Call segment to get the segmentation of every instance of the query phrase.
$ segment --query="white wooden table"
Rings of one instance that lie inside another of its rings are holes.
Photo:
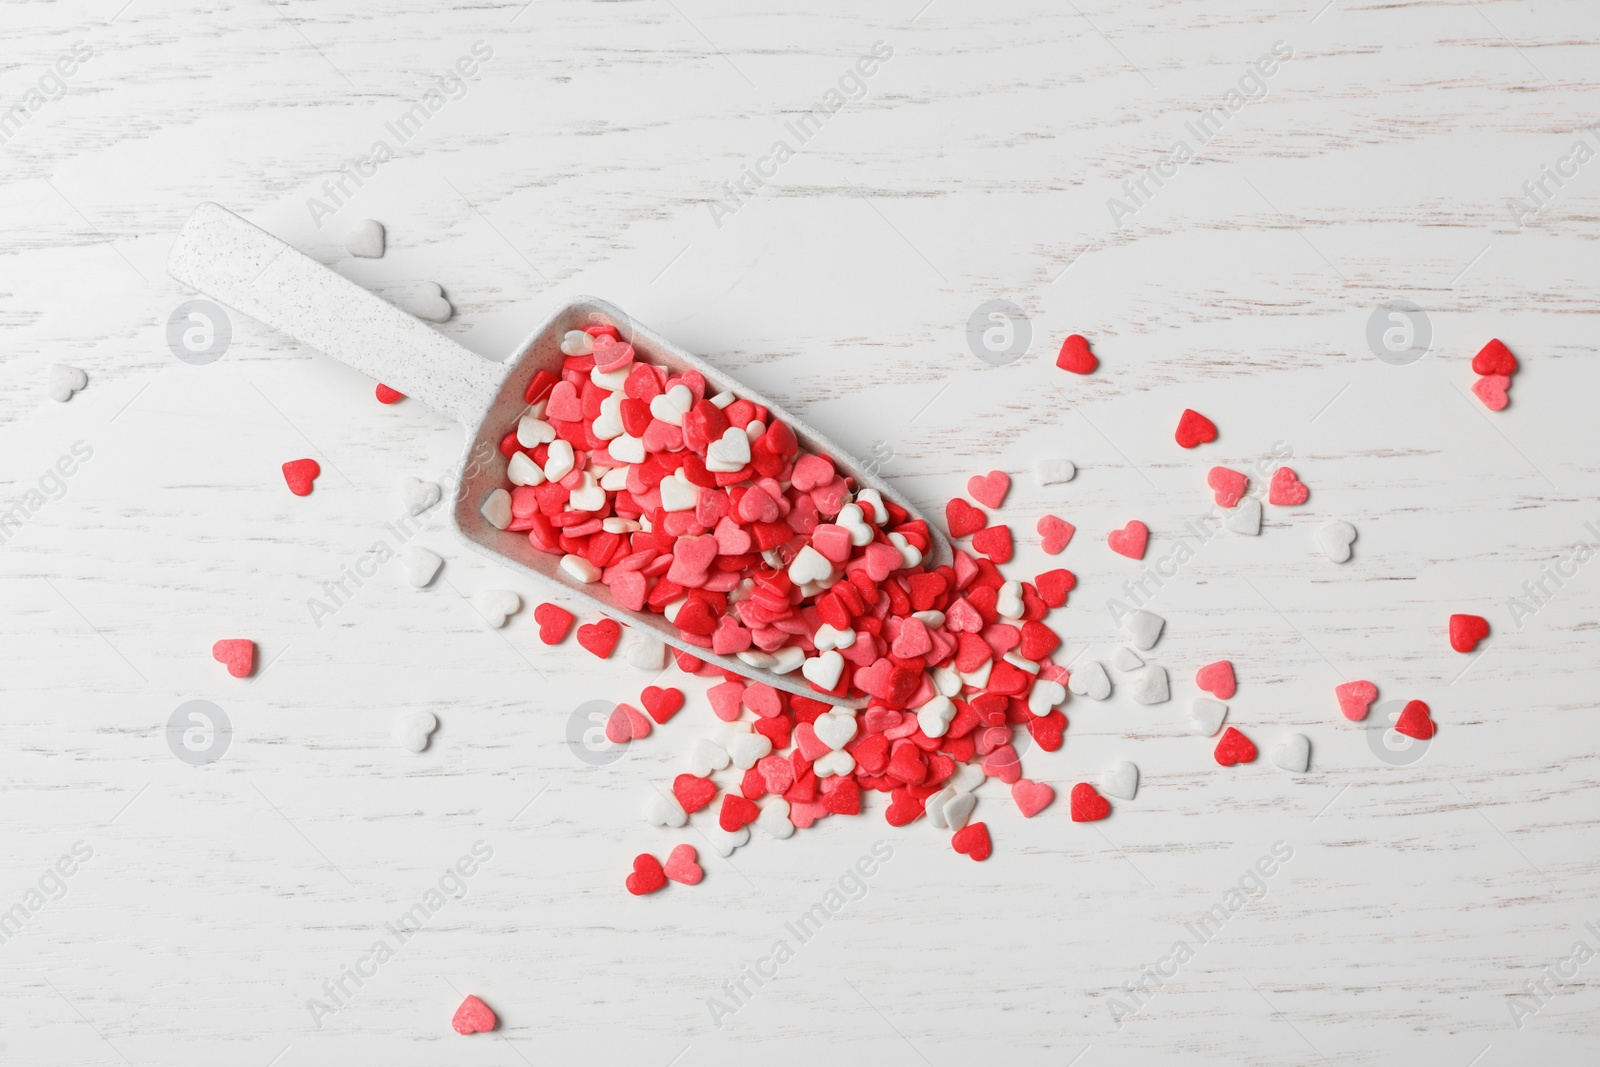
[[[1563,964],[1578,940],[1597,950],[1595,575],[1583,566],[1531,616],[1514,622],[1508,600],[1600,527],[1595,410],[1600,145],[1600,8],[1560,1],[924,4],[752,8],[694,0],[433,4],[72,2],[5,9],[0,158],[0,501],[27,506],[0,546],[2,1051],[25,1064],[928,1063],[1522,1064],[1591,1062],[1599,1041],[1594,962]],[[175,230],[204,199],[226,204],[354,279],[387,294],[437,281],[457,309],[442,331],[497,360],[558,300],[595,292],[790,405],[936,509],[977,470],[1010,470],[1019,574],[1044,569],[1031,525],[1048,509],[1080,528],[1062,560],[1081,580],[1059,622],[1071,655],[1102,655],[1116,635],[1105,605],[1139,569],[1103,547],[1105,531],[1137,516],[1151,525],[1154,563],[1208,507],[1204,470],[1289,449],[1312,498],[1297,512],[1271,508],[1260,539],[1218,535],[1155,593],[1173,702],[1071,701],[1066,746],[1023,763],[1064,795],[1029,822],[992,781],[979,794],[996,854],[974,865],[924,823],[895,831],[872,810],[722,858],[701,847],[706,881],[637,900],[621,890],[631,856],[697,836],[645,826],[637,809],[710,717],[702,701],[603,767],[579,759],[565,737],[575,708],[635,697],[646,675],[535,641],[530,611],[491,631],[465,598],[515,581],[453,543],[434,512],[417,540],[448,557],[434,587],[415,592],[388,566],[317,627],[306,605],[386,534],[401,476],[445,477],[461,431],[415,402],[378,406],[369,381],[238,316],[223,359],[190,366],[168,348],[167,319],[189,296],[162,269]],[[1293,777],[1262,761],[1224,771],[1183,724],[1195,666],[1225,656],[1241,676],[1231,715],[1265,750],[1293,730],[1312,737],[1312,772]],[[1397,751],[1337,713],[1332,686],[1364,676],[1389,700],[1426,699],[1441,727],[1433,743]],[[1099,825],[1070,823],[1064,792],[1124,757],[1143,768],[1142,791]],[[219,757],[196,765],[174,757],[166,723],[190,699],[215,702],[233,729]],[[1021,307],[1032,343],[1003,367],[976,358],[966,324],[991,299]],[[1491,415],[1469,396],[1471,354],[1494,335],[1523,359],[1509,410]],[[1391,299],[1418,305],[1431,345],[1406,366],[1375,358],[1368,322]],[[881,839],[894,856],[804,945],[787,929]],[[480,841],[492,856],[402,944],[390,928]],[[1278,842],[1293,855],[1203,943],[1189,930]],[[795,953],[719,1027],[707,1006],[782,939]],[[1447,648],[1443,623],[1458,610],[1486,615],[1495,631],[1473,661]],[[213,640],[254,638],[266,669],[238,682],[209,659]],[[1360,527],[1353,562],[1335,567],[1315,553],[1311,532],[1336,517]],[[448,1018],[467,991],[501,1013],[496,1035],[458,1038]],[[369,216],[388,225],[388,255],[355,261],[341,249],[347,226]],[[1067,333],[1093,338],[1102,369],[1082,380],[1052,366]],[[1184,406],[1216,419],[1222,439],[1188,454],[1170,435]],[[390,739],[396,716],[423,708],[442,724],[421,756]],[[395,150],[335,205],[324,190],[382,139]],[[91,384],[64,406],[43,395],[48,365],[83,367]],[[310,498],[289,496],[277,468],[307,455],[325,470]],[[1072,483],[1041,490],[1026,472],[1052,453],[1080,464]],[[426,97],[476,42],[491,53],[471,78]],[[855,98],[792,132],[840,81]],[[858,83],[845,76],[878,43],[892,55]],[[78,444],[93,454],[58,483],[48,473]]]

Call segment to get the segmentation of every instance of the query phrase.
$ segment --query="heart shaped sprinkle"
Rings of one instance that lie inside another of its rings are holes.
[[[1121,623],[1121,630],[1134,647],[1142,651],[1150,651],[1158,641],[1165,625],[1165,619],[1145,609],[1138,609],[1125,616]]]
[[[1436,724],[1432,721],[1430,708],[1425,702],[1418,700],[1411,700],[1404,706],[1393,728],[1397,732],[1409,737],[1420,740],[1429,740],[1436,734]]]
[[[1155,664],[1148,664],[1132,675],[1132,695],[1137,702],[1144,705],[1151,705],[1165,702],[1170,698],[1169,679],[1167,669]]]
[[[441,500],[441,489],[437,483],[408,476],[401,479],[399,493],[402,503],[412,515],[420,515]]]
[[[970,478],[967,485],[968,494],[980,503],[990,508],[1000,508],[1011,484],[1008,475],[1000,471],[992,471],[984,475],[975,475]]]
[[[1075,478],[1076,466],[1070,459],[1056,457],[1048,457],[1037,460],[1034,467],[1036,481],[1042,487],[1068,482]]]
[[[672,793],[685,813],[692,814],[707,807],[715,797],[717,790],[716,784],[707,778],[688,774],[680,774],[673,780]]]
[[[1015,803],[1024,816],[1030,818],[1049,805],[1055,797],[1055,790],[1047,784],[1020,779],[1011,785],[1011,793]]]
[[[1518,367],[1517,360],[1507,347],[1499,339],[1491,339],[1472,360],[1472,369],[1476,374],[1487,376],[1491,375],[1508,377],[1516,373]]]
[[[956,852],[967,856],[976,861],[983,861],[992,854],[992,842],[985,822],[970,823],[952,836],[951,843]]]
[[[1214,736],[1220,730],[1228,712],[1228,707],[1225,703],[1205,698],[1194,698],[1190,704],[1189,716],[1192,729],[1201,736]]]
[[[475,995],[468,995],[459,1005],[452,1018],[453,1029],[459,1034],[465,1035],[494,1030],[497,1024],[497,1016],[487,1004]]]
[[[1082,335],[1074,334],[1067,337],[1059,350],[1056,362],[1058,368],[1080,375],[1088,375],[1096,369],[1098,364],[1097,358],[1091,351],[1088,341]]]
[[[604,618],[598,621],[578,627],[577,640],[581,646],[602,660],[609,658],[620,640],[621,628],[618,622],[609,618]]]
[[[1509,376],[1497,375],[1489,375],[1477,379],[1471,387],[1472,391],[1489,410],[1496,411],[1504,410],[1509,404],[1508,392],[1511,382]]]
[[[1057,555],[1067,547],[1075,533],[1075,526],[1053,515],[1045,515],[1039,519],[1036,528],[1041,538],[1041,547],[1046,554]]]
[[[641,702],[652,719],[658,724],[664,724],[669,720],[683,707],[685,698],[681,690],[674,688],[664,688],[649,686],[644,689],[641,695]]]
[[[1232,727],[1228,727],[1224,732],[1215,749],[1214,756],[1217,763],[1222,766],[1231,766],[1236,764],[1253,762],[1257,755],[1257,748],[1244,734]]]
[[[1208,486],[1213,490],[1214,498],[1217,505],[1224,508],[1234,508],[1243,496],[1248,486],[1248,479],[1246,475],[1218,465],[1210,470],[1207,477]]]
[[[1213,422],[1203,415],[1191,409],[1185,409],[1180,418],[1175,434],[1175,439],[1180,446],[1186,449],[1192,449],[1200,444],[1216,441],[1218,434],[1217,428]]]
[[[1068,685],[1069,690],[1076,695],[1085,696],[1098,701],[1107,699],[1111,692],[1111,681],[1100,661],[1091,660],[1071,670]]]
[[[659,861],[652,855],[645,853],[637,856],[633,862],[633,872],[625,879],[625,886],[628,892],[636,896],[644,895],[658,891],[666,885],[667,877]]]
[[[1137,793],[1139,782],[1139,771],[1136,765],[1128,761],[1121,761],[1110,768],[1103,774],[1101,786],[1104,792],[1120,799],[1133,800]]]
[[[1448,628],[1450,645],[1456,652],[1469,653],[1475,650],[1480,641],[1489,635],[1489,623],[1481,616],[1466,614],[1454,614],[1450,616]]]
[[[375,388],[375,395],[378,402],[387,405],[392,405],[405,398],[404,394],[382,383],[378,383]]]
[[[1231,532],[1248,536],[1259,535],[1262,521],[1262,509],[1259,499],[1248,497],[1241,500],[1237,506],[1226,512],[1224,523]]]
[[[244,678],[249,676],[253,669],[255,654],[255,643],[248,639],[222,639],[213,644],[212,655],[216,661],[225,665],[230,675],[236,678]]]
[[[556,645],[565,639],[575,619],[573,614],[555,604],[546,602],[538,605],[534,611],[534,618],[539,627],[539,638],[545,645]]]
[[[987,517],[984,512],[970,504],[962,498],[956,497],[948,501],[946,507],[946,524],[949,535],[953,538],[965,537],[983,528],[987,523]]]
[[[1070,797],[1070,808],[1071,820],[1075,822],[1093,822],[1105,819],[1111,813],[1111,805],[1090,783],[1080,782],[1073,786]]]
[[[438,719],[429,711],[412,711],[401,715],[394,721],[394,737],[404,749],[414,753],[421,753],[428,747],[430,735],[438,727]]]
[[[425,588],[430,584],[442,566],[443,558],[428,549],[418,546],[409,546],[402,557],[403,573],[408,583],[418,589]]]
[[[653,731],[649,719],[632,706],[625,704],[618,704],[613,710],[608,720],[605,730],[606,739],[614,744],[624,744],[634,739],[641,739],[648,736]]]
[[[63,364],[52,364],[49,369],[47,393],[51,398],[59,402],[68,402],[76,392],[86,388],[88,379],[86,373],[81,369]]]
[[[1318,545],[1328,559],[1335,563],[1343,563],[1348,561],[1352,554],[1352,545],[1357,536],[1356,528],[1348,522],[1340,520],[1326,525],[1318,530],[1316,536]]]
[[[344,243],[347,250],[352,256],[363,258],[382,258],[385,250],[385,230],[381,223],[371,219],[365,219],[355,224],[346,234]]]
[[[496,628],[503,627],[510,616],[521,609],[521,597],[513,591],[490,589],[481,591],[474,596],[473,601],[475,607],[490,626]]]
[[[1286,736],[1272,751],[1270,761],[1279,768],[1293,773],[1304,773],[1309,768],[1310,740],[1305,734],[1294,733]]]
[[[1298,506],[1304,504],[1309,496],[1309,488],[1299,480],[1294,470],[1287,467],[1280,467],[1274,473],[1269,483],[1268,502],[1275,506]]]
[[[321,472],[320,465],[313,459],[305,458],[287,462],[282,465],[282,474],[291,492],[298,496],[307,496],[312,492],[313,484]]]
[[[666,878],[684,885],[697,885],[702,879],[705,872],[697,862],[697,851],[692,845],[685,843],[676,846],[669,855],[668,862],[661,868]]]
[[[439,284],[432,282],[423,282],[406,290],[400,295],[399,304],[402,309],[415,316],[424,320],[439,323],[447,321],[453,316],[454,310]]]
[[[1342,684],[1336,687],[1335,692],[1342,713],[1349,721],[1362,721],[1367,717],[1372,703],[1377,699],[1378,693],[1377,687],[1369,681],[1360,680]]]
[[[1107,537],[1107,543],[1113,552],[1135,560],[1142,560],[1145,554],[1149,534],[1148,527],[1140,520],[1131,520],[1122,529],[1111,531]]]
[[[974,534],[971,542],[974,550],[985,557],[994,564],[999,565],[1010,561],[1013,554],[1013,543],[1009,527],[1004,525],[986,527]]]
[[[1223,660],[1206,665],[1197,671],[1195,680],[1198,687],[1209,692],[1218,699],[1225,701],[1231,699],[1236,691],[1236,679],[1231,661]]]

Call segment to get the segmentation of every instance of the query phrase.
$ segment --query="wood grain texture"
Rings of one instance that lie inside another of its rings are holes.
[[[94,854],[0,949],[3,1053],[27,1064],[815,1063],[956,1064],[1004,1052],[1016,1064],[1498,1064],[1588,1062],[1600,1046],[1591,961],[1518,1026],[1510,1000],[1600,924],[1595,705],[1598,564],[1587,563],[1519,627],[1506,602],[1600,526],[1596,423],[1600,162],[1586,161],[1523,220],[1510,207],[1600,121],[1600,9],[1574,0],[1135,2],[742,6],[697,0],[367,5],[340,0],[179,5],[101,0],[7,6],[0,117],[81,40],[94,55],[0,145],[0,500],[9,508],[81,440],[93,455],[0,546],[2,915],[81,840]],[[204,199],[219,201],[380,294],[437,281],[458,311],[442,332],[499,359],[559,300],[593,292],[794,409],[933,509],[980,470],[1010,470],[1019,574],[1044,569],[1032,523],[1049,510],[1080,530],[1062,559],[1081,579],[1060,622],[1069,656],[1105,654],[1117,637],[1105,605],[1140,569],[1103,548],[1105,532],[1137,516],[1152,526],[1151,565],[1209,508],[1203,473],[1288,449],[1312,496],[1305,509],[1270,509],[1259,540],[1218,534],[1153,592],[1175,699],[1157,707],[1072,700],[1065,748],[1023,762],[1064,796],[1029,822],[993,782],[979,793],[997,851],[975,866],[925,824],[893,831],[872,811],[720,858],[702,846],[705,882],[637,901],[621,891],[632,855],[699,837],[646,827],[637,814],[709,718],[702,701],[604,767],[574,757],[567,722],[583,701],[632,699],[647,675],[537,642],[529,610],[489,631],[469,596],[519,583],[449,540],[434,517],[414,539],[448,557],[432,589],[414,591],[388,566],[318,627],[306,607],[402,513],[395,483],[451,471],[461,431],[415,404],[376,405],[370,381],[241,318],[223,360],[190,367],[167,348],[166,319],[188,297],[161,268],[181,221]],[[1183,722],[1195,667],[1224,656],[1241,677],[1230,718],[1266,749],[1291,730],[1312,737],[1312,772],[1291,778],[1264,761],[1222,772]],[[719,1028],[706,1007],[881,839],[895,850],[854,900]],[[1385,762],[1335,708],[1332,686],[1358,676],[1432,705],[1441,732],[1415,762]],[[319,227],[306,206],[480,40],[494,56]],[[319,1028],[307,1007],[480,840],[494,855]],[[1118,1027],[1109,1008],[1280,840],[1294,851],[1254,899]],[[717,220],[711,206],[878,40],[894,54],[738,211]],[[1294,55],[1119,227],[1106,203],[1153,166],[1279,41]],[[222,759],[190,767],[167,748],[167,719],[188,699],[216,701],[235,731]],[[1378,361],[1366,341],[1373,309],[1401,297],[1425,310],[1432,349],[1409,367]],[[967,319],[994,298],[1025,309],[1033,343],[1017,363],[988,366],[968,348]],[[1140,795],[1094,827],[1069,823],[1064,792],[1125,757],[1144,771]],[[1523,359],[1508,411],[1490,415],[1469,396],[1471,354],[1494,335]],[[1470,667],[1443,639],[1452,611],[1485,614],[1495,631]],[[208,657],[219,636],[254,637],[266,669],[236,682]],[[501,1013],[498,1035],[457,1038],[447,1020],[466,991]],[[1054,350],[1070,331],[1092,338],[1102,367],[1086,380],[1053,369]],[[389,737],[396,716],[420,708],[441,720],[430,749],[413,757]],[[389,227],[385,258],[353,261],[341,248],[345,227],[370,216]],[[1361,531],[1349,565],[1319,558],[1312,531],[1338,517]],[[1187,454],[1170,437],[1184,406],[1215,419],[1221,440]],[[84,367],[91,385],[65,406],[42,392],[51,362]],[[310,498],[285,492],[278,465],[304,455],[324,466]],[[1026,472],[1046,453],[1074,459],[1077,479],[1042,490]]]

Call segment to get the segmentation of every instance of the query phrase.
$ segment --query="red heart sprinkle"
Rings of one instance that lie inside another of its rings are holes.
[[[246,639],[225,639],[215,642],[212,651],[213,658],[226,666],[231,676],[238,678],[248,677],[253,669],[255,650],[253,641]]]
[[[1181,416],[1175,435],[1176,442],[1186,449],[1192,449],[1200,444],[1215,441],[1218,435],[1217,429],[1214,423],[1206,417],[1191,409],[1185,409]]]
[[[633,873],[626,878],[625,885],[629,893],[638,896],[658,891],[666,885],[667,879],[660,862],[652,855],[647,853],[636,856],[633,862]]]
[[[1135,560],[1141,560],[1145,554],[1148,538],[1148,527],[1140,520],[1131,520],[1121,530],[1113,530],[1107,537],[1107,545],[1116,553]]]
[[[282,473],[291,492],[298,496],[305,496],[311,493],[314,481],[321,473],[320,465],[313,459],[306,458],[290,461],[282,465]]]
[[[1502,375],[1490,375],[1479,378],[1472,386],[1472,391],[1489,410],[1496,411],[1504,410],[1509,404],[1508,389],[1511,383],[1510,377]]]
[[[1037,575],[1034,582],[1040,597],[1046,605],[1052,608],[1058,608],[1065,605],[1070,591],[1075,587],[1076,581],[1075,575],[1070,571],[1065,569],[1056,569]]]
[[[1232,727],[1227,727],[1215,748],[1214,756],[1218,765],[1231,766],[1235,764],[1253,762],[1257,755],[1257,748],[1244,734]]]
[[[386,385],[378,383],[375,390],[376,399],[381,403],[387,405],[393,404],[404,398],[404,394]]]
[[[717,790],[715,783],[708,779],[685,773],[677,775],[672,784],[672,793],[685,812],[691,814],[708,806],[715,797]]]
[[[1203,667],[1196,673],[1196,683],[1198,687],[1209,692],[1219,700],[1229,700],[1236,691],[1236,679],[1231,661],[1222,660]]]
[[[1219,507],[1231,508],[1238,504],[1248,486],[1248,479],[1246,475],[1221,466],[1211,468],[1207,478],[1208,486],[1213,489],[1215,501]]]
[[[839,784],[830,791],[824,794],[822,802],[827,811],[834,814],[849,815],[860,814],[861,788],[854,777],[839,779]]]
[[[1041,547],[1046,554],[1057,555],[1067,547],[1075,532],[1075,526],[1053,515],[1045,515],[1038,520],[1036,529],[1041,538]]]
[[[914,798],[904,787],[892,789],[890,806],[885,811],[886,820],[890,825],[898,827],[906,825],[922,817],[925,812],[923,799]]]
[[[676,688],[661,688],[654,686],[649,686],[642,691],[641,700],[650,716],[658,724],[664,724],[676,714],[684,705],[684,694]]]
[[[1075,822],[1090,822],[1104,820],[1110,813],[1112,805],[1090,784],[1080,782],[1073,787],[1070,799],[1071,820]]]
[[[1058,368],[1082,375],[1091,374],[1097,367],[1097,359],[1091,351],[1088,341],[1082,335],[1074,334],[1066,338],[1059,351],[1056,363]]]
[[[954,834],[951,840],[952,846],[956,852],[969,856],[976,861],[983,861],[992,854],[992,843],[986,824],[982,822],[976,822],[968,825]]]
[[[1013,557],[1013,544],[1009,526],[998,525],[986,528],[973,535],[972,542],[973,549],[986,557],[995,564],[1004,564]]]
[[[1365,719],[1372,703],[1376,700],[1378,693],[1376,686],[1369,681],[1360,680],[1342,684],[1336,687],[1336,696],[1342,712],[1349,721],[1361,721]]]
[[[1000,471],[992,471],[985,475],[975,475],[970,478],[967,486],[969,495],[982,504],[990,508],[999,508],[1008,492],[1010,480],[1006,474]]]
[[[474,995],[468,995],[456,1010],[452,1019],[452,1026],[457,1033],[464,1035],[479,1032],[490,1032],[497,1026],[497,1017],[487,1004]]]
[[[1489,624],[1483,617],[1466,614],[1453,614],[1449,620],[1449,640],[1452,648],[1457,652],[1468,653],[1474,651],[1480,641],[1489,634]]]
[[[1012,798],[1024,816],[1030,818],[1046,807],[1054,800],[1055,792],[1049,784],[1033,782],[1023,778],[1011,785]]]
[[[665,877],[681,884],[694,885],[701,881],[704,873],[702,867],[697,862],[697,852],[692,845],[685,843],[676,846],[669,855],[668,862],[662,867]]]
[[[1518,368],[1517,359],[1499,339],[1491,339],[1472,360],[1472,370],[1479,375],[1488,375],[1509,376],[1515,374]]]
[[[618,622],[608,617],[593,623],[580,626],[577,631],[577,642],[597,657],[603,659],[609,658],[620,640],[621,628]]]
[[[753,821],[759,816],[760,810],[754,802],[736,794],[725,793],[719,813],[719,825],[723,831],[732,833]]]
[[[1432,720],[1429,706],[1421,700],[1412,700],[1405,705],[1394,726],[1395,731],[1418,740],[1429,740],[1436,734],[1436,725]]]
[[[539,626],[539,634],[541,641],[547,645],[556,645],[563,641],[576,618],[573,614],[552,603],[541,603],[535,608],[534,617]]]
[[[946,523],[949,534],[953,538],[964,537],[981,529],[987,524],[987,518],[984,512],[970,504],[962,498],[956,497],[949,500],[946,506]]]
[[[1294,471],[1287,467],[1280,467],[1274,474],[1269,484],[1268,500],[1270,504],[1278,506],[1300,506],[1308,500],[1309,488],[1300,481]]]

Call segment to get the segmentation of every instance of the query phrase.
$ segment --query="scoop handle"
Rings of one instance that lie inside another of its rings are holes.
[[[410,315],[217,204],[205,202],[190,216],[179,234],[167,261],[168,272],[179,282],[348,365],[470,427],[476,425],[500,387],[506,369],[470,351]]]

